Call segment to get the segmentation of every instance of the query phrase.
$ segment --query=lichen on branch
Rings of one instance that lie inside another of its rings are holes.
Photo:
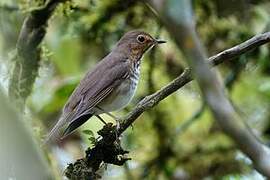
[[[49,19],[53,13],[59,3],[66,1],[64,0],[49,0],[42,6],[38,8],[31,10],[24,20],[17,42],[16,47],[16,55],[14,59],[15,63],[14,64],[13,72],[11,76],[8,89],[10,98],[19,106],[18,110],[19,109],[23,110],[26,98],[30,95],[32,88],[38,72],[39,64],[41,57],[41,49],[40,45],[46,33],[47,24]]]

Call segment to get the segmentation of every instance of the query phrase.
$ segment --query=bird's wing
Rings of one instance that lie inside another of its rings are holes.
[[[105,98],[123,81],[120,81],[128,76],[129,69],[129,65],[126,59],[123,59],[123,61],[118,60],[113,63],[108,61],[110,60],[112,61],[115,59],[103,59],[91,72],[87,73],[70,97],[64,108],[61,116],[57,123],[53,128],[45,141],[57,140],[61,134],[61,130],[63,126],[67,126],[68,125],[82,115],[84,112],[89,111]]]
[[[119,60],[114,63],[105,61],[102,64],[102,66],[98,65],[91,73],[87,74],[78,87],[74,92],[68,101],[64,108],[64,113],[68,113],[72,112],[73,119],[77,117],[86,111],[89,111],[110,94],[122,81],[124,79],[128,76],[129,72],[129,65],[126,60],[120,61]]]

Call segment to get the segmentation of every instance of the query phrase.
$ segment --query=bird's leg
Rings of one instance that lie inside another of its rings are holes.
[[[107,124],[99,115],[95,115],[100,121],[106,125]]]
[[[119,118],[108,112],[103,112],[115,120],[117,131],[120,127],[120,118]]]
[[[116,124],[117,131],[120,127],[120,123],[121,119],[115,116],[109,112],[104,111],[103,109],[97,106],[96,107],[104,113],[106,114],[115,120]]]

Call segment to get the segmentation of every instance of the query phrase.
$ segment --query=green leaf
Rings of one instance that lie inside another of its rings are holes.
[[[94,133],[90,130],[83,130],[82,132],[87,135],[89,135],[93,137],[94,137]]]
[[[87,138],[90,140],[91,144],[96,144],[96,142],[97,142],[95,137],[89,137],[91,138]]]

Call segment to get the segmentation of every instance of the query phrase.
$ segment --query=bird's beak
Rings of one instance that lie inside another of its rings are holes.
[[[156,44],[160,44],[165,43],[167,42],[164,40],[155,40]]]

